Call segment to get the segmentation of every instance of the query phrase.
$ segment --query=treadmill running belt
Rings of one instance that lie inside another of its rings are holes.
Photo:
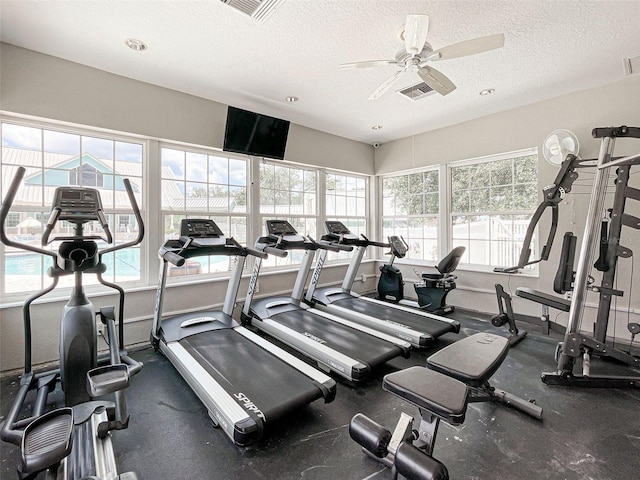
[[[310,338],[322,340],[326,346],[372,367],[382,364],[402,354],[402,350],[399,346],[345,325],[332,321],[324,317],[305,310],[294,310],[272,315],[271,319]]]
[[[380,319],[394,322],[428,334],[435,338],[449,332],[455,331],[454,325],[447,322],[440,321],[436,319],[398,309],[387,305],[375,303],[362,298],[349,296],[335,301],[331,304],[356,312]]]
[[[273,421],[289,411],[303,406],[322,397],[322,391],[315,385],[314,381],[288,364],[257,345],[232,329],[205,332],[182,339],[180,343],[206,371],[232,395],[243,393],[260,409],[268,421]]]

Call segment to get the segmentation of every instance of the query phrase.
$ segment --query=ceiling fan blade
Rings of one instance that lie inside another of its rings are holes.
[[[407,52],[412,55],[415,55],[422,51],[426,41],[429,23],[429,15],[408,15],[406,19],[404,33],[405,48]]]
[[[340,70],[352,69],[365,68],[382,66],[393,65],[397,65],[397,60],[373,60],[372,61],[368,61],[349,63],[337,65]]]
[[[391,88],[406,70],[407,69],[402,69],[397,72],[386,80],[374,91],[368,99],[371,100],[375,100],[379,98]]]
[[[465,41],[464,41],[444,47],[438,50],[434,51],[430,57],[432,61],[440,60],[444,60],[462,57],[476,54],[504,47],[504,34],[496,34]]]
[[[418,69],[417,72],[421,79],[432,89],[444,96],[452,92],[456,87],[451,80],[442,73],[432,68],[424,66]]]

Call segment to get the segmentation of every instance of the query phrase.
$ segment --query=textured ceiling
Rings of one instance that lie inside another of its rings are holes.
[[[380,0],[287,0],[262,24],[217,0],[199,1],[18,1],[0,0],[1,41],[131,78],[289,120],[302,125],[368,143],[385,142],[621,79],[625,74],[622,58],[640,55],[640,0],[610,1],[447,0],[431,1]],[[505,34],[505,48],[474,56],[438,62],[436,66],[459,87],[445,98],[435,94],[413,103],[394,91],[418,82],[417,77],[407,72],[394,89],[375,102],[366,98],[397,69],[393,66],[343,71],[336,69],[339,63],[393,58],[402,45],[396,33],[408,14],[425,13],[431,17],[428,39],[434,50],[452,43],[500,32]],[[124,40],[130,36],[147,42],[148,50],[136,53],[125,46]],[[485,88],[495,88],[495,94],[481,97],[478,93]],[[299,96],[299,103],[286,103],[285,96]],[[382,130],[372,131],[372,125],[383,125]]]

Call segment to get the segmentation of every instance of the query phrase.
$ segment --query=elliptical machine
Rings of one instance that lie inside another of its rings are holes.
[[[1,440],[21,446],[22,463],[17,470],[20,480],[33,480],[43,471],[47,480],[137,480],[137,475],[132,472],[117,474],[110,432],[127,428],[129,419],[123,388],[128,386],[130,377],[141,370],[142,364],[132,359],[120,347],[124,342],[124,289],[101,278],[107,267],[102,261],[103,255],[139,244],[144,236],[143,221],[128,179],[124,183],[139,229],[137,237],[132,241],[99,250],[95,240],[103,240],[110,245],[113,241],[98,190],[84,187],[60,187],[55,190],[52,210],[44,231],[41,244],[45,246],[55,241],[61,241],[57,252],[9,239],[5,229],[6,219],[26,170],[19,166],[0,211],[0,241],[8,246],[49,256],[54,260],[47,273],[52,279],[52,284],[29,297],[23,307],[25,344],[25,365],[17,396],[0,431]],[[34,301],[53,290],[57,285],[60,277],[74,274],[75,286],[61,315],[60,368],[43,372],[34,372],[32,365],[32,327],[30,307]],[[95,273],[100,283],[119,292],[118,331],[114,307],[104,307],[97,313],[106,330],[110,353],[104,356],[98,356],[96,313],[83,288],[84,273]],[[57,384],[61,384],[65,406],[45,413],[48,395],[56,389]],[[74,225],[74,235],[49,239],[58,221],[66,221]],[[99,222],[105,236],[85,235],[84,225],[93,221]],[[36,390],[35,402],[26,402],[27,393]],[[114,393],[114,401],[92,399]],[[22,413],[29,416],[20,419]]]

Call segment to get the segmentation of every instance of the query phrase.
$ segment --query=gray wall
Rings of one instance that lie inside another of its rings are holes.
[[[172,90],[145,83],[7,44],[0,44],[0,108],[5,111],[114,130],[124,132],[218,148],[222,148],[226,118],[226,105]],[[373,147],[369,145],[297,125],[291,124],[285,158],[291,161],[330,168],[344,169],[363,174],[373,174]]]
[[[375,174],[385,174],[418,167],[445,163],[540,146],[550,131],[561,128],[570,130],[576,134],[580,143],[580,157],[585,158],[597,158],[601,141],[591,138],[591,132],[594,127],[629,125],[640,126],[640,75],[635,75],[615,83],[533,104],[415,136],[415,159],[412,153],[412,138],[407,138],[385,144],[375,150]],[[580,242],[583,233],[589,194],[567,195],[567,201],[560,204],[560,222],[550,261],[540,264],[539,278],[530,278],[514,275],[509,278],[505,275],[458,270],[458,289],[449,294],[450,303],[487,312],[497,312],[497,304],[493,288],[494,283],[501,283],[513,292],[521,285],[553,293],[552,284],[558,264],[560,245],[564,231],[573,230]],[[633,291],[630,293],[631,260],[621,259],[619,263],[618,288],[625,290],[625,296],[618,300],[618,322],[615,328],[616,337],[631,338],[626,328],[628,304],[631,300],[631,321],[640,322],[640,269],[637,264],[633,272]],[[548,164],[539,153],[539,192],[545,186],[551,184],[559,169]],[[640,150],[640,140],[617,139],[615,156],[637,154]],[[640,231],[623,228],[622,244],[640,254]],[[541,308],[533,303],[516,298],[514,304],[517,312],[537,316]],[[585,170],[576,183],[576,192],[590,192],[592,174]],[[541,225],[541,240],[546,239],[550,221],[546,214]],[[640,217],[640,202],[628,201],[629,212]],[[403,267],[406,278],[414,278],[410,264]],[[632,185],[640,189],[640,174],[633,175]],[[590,294],[587,302],[593,306],[597,301],[596,295]],[[556,318],[561,324],[566,324],[567,313]],[[594,308],[589,308],[587,314],[589,320],[593,318]],[[611,321],[609,332],[613,335],[615,329]],[[583,325],[586,330],[591,328],[588,321]],[[552,319],[559,312],[551,311]],[[572,218],[576,222],[572,229]]]

